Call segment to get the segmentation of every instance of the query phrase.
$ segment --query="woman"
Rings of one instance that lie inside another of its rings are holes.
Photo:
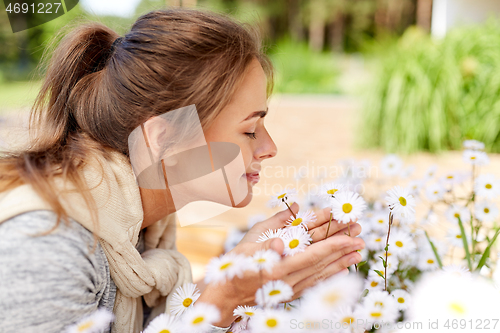
[[[139,332],[145,323],[168,309],[168,295],[179,286],[192,280],[189,263],[175,248],[175,206],[168,189],[159,191],[138,186],[130,160],[128,138],[132,131],[153,118],[188,105],[195,105],[207,142],[230,142],[238,145],[244,162],[248,194],[238,206],[245,206],[251,198],[252,188],[258,179],[261,162],[276,155],[276,147],[263,125],[272,86],[272,66],[261,50],[258,38],[247,29],[224,16],[195,10],[171,9],[152,12],[140,17],[123,38],[101,24],[90,24],[79,27],[64,38],[52,56],[43,85],[32,112],[33,142],[26,151],[9,153],[0,160],[0,332],[58,332],[101,307],[113,310],[116,317],[112,332]],[[344,226],[334,222],[326,239],[329,211],[318,212],[318,221],[309,229],[315,243],[304,253],[284,258],[272,274],[265,274],[262,282],[254,273],[247,272],[242,279],[235,279],[224,284],[208,284],[198,300],[216,305],[221,310],[221,319],[213,329],[222,332],[234,319],[231,311],[238,305],[253,304],[255,292],[263,282],[279,278],[292,286],[296,297],[305,289],[361,260],[357,251],[365,246],[363,240],[344,236]],[[272,249],[282,254],[283,243],[276,239],[261,243],[254,242],[263,231],[284,226],[290,212],[284,211],[253,227],[233,251],[249,254],[262,249]],[[353,223],[350,234],[359,235],[360,226]],[[297,213],[298,204],[290,208]]]

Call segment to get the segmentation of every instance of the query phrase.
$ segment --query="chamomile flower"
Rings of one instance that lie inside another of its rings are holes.
[[[342,306],[337,309],[332,315],[333,327],[338,328],[334,332],[341,333],[365,333],[364,326],[357,324],[363,321],[362,315],[360,309],[362,309],[358,306],[354,308],[350,306]]]
[[[274,266],[281,260],[281,256],[276,252],[272,250],[263,250],[255,252],[252,257],[252,261],[255,267],[255,271],[265,270],[271,273]]]
[[[384,307],[385,308],[369,303],[362,306],[362,314],[363,322],[367,330],[371,330],[374,326],[376,327],[382,324],[392,323],[396,321],[399,315],[399,311],[397,307],[398,306]]]
[[[399,186],[396,186],[387,192],[388,196],[384,199],[388,202],[388,205],[394,217],[399,218],[406,218],[414,216],[415,212],[415,207],[416,203],[414,197],[410,194],[410,190]]]
[[[165,314],[161,314],[152,320],[144,331],[143,333],[162,333],[166,332],[173,333],[181,333],[180,323],[174,318],[176,317]]]
[[[465,266],[453,265],[443,266],[443,271],[450,274],[463,278],[467,279],[471,279],[472,275],[468,268],[464,267]]]
[[[220,320],[220,312],[217,307],[210,304],[197,302],[194,306],[184,313],[182,317],[182,323],[185,329],[189,332],[197,333],[207,331],[211,325]]]
[[[283,229],[278,229],[274,230],[270,229],[266,231],[261,235],[260,235],[258,240],[256,241],[259,243],[264,242],[270,239],[275,238],[280,238],[287,232]]]
[[[393,297],[391,297],[387,291],[371,291],[363,300],[363,304],[366,305],[373,305],[380,308],[384,309],[393,308],[397,308],[396,302]]]
[[[207,270],[205,278],[206,283],[214,282],[218,283],[233,279],[236,275],[237,276],[241,277],[244,271],[247,262],[247,258],[242,255],[232,253],[228,253],[220,257],[212,258],[207,266]]]
[[[284,254],[287,256],[292,256],[300,252],[304,252],[307,246],[311,244],[312,239],[305,229],[301,228],[288,228],[285,233],[280,236],[280,238],[284,244]]]
[[[379,290],[383,290],[384,288],[384,280],[380,278],[382,277],[378,276],[369,276],[365,281],[365,289],[367,289],[371,292],[372,291]]]
[[[463,147],[464,149],[477,150],[484,150],[485,148],[485,147],[484,143],[476,140],[465,140],[463,143]]]
[[[416,245],[415,243],[408,233],[403,232],[396,229],[390,236],[389,245],[390,243],[389,250],[391,251],[401,260],[407,257],[410,253],[416,249]]]
[[[475,217],[482,222],[490,222],[494,220],[495,220],[499,213],[499,211],[497,207],[493,202],[487,201],[481,201],[476,204],[475,209]]]
[[[463,158],[465,162],[470,164],[472,165],[483,166],[489,164],[489,158],[487,154],[485,152],[476,150],[465,150],[463,153]]]
[[[438,269],[439,267],[436,257],[433,251],[428,249],[419,252],[419,256],[417,264],[417,268],[418,268],[422,271],[432,271]]]
[[[110,312],[104,309],[98,309],[94,313],[78,322],[77,324],[69,327],[66,332],[69,333],[94,333],[101,332],[109,328],[110,324],[114,319],[114,315]]]
[[[441,185],[437,183],[435,183],[430,185],[426,188],[426,195],[430,202],[436,202],[444,198],[445,188]]]
[[[275,310],[267,309],[256,314],[249,322],[249,325],[252,331],[252,332],[267,333],[282,333],[289,332],[290,328],[290,319],[286,311],[281,311]]]
[[[178,316],[183,314],[188,308],[192,307],[193,303],[200,297],[200,293],[195,284],[191,283],[186,283],[182,286],[177,288],[175,292],[172,297],[170,304],[170,310],[172,315]]]
[[[476,178],[475,191],[477,195],[485,197],[489,199],[493,199],[500,195],[500,183],[493,174],[484,174]]]
[[[336,194],[344,189],[344,185],[332,182],[329,182],[322,185],[319,190],[319,196],[324,199],[328,199],[334,198]]]
[[[466,174],[458,172],[459,171],[455,171],[453,172],[449,172],[445,174],[445,175],[441,177],[441,183],[445,185],[445,187],[449,189],[453,188],[453,186],[462,184],[466,179]]]
[[[292,215],[287,222],[287,226],[290,227],[294,227],[301,226],[308,230],[308,223],[315,222],[317,218],[315,214],[312,211],[309,210],[305,211],[301,211],[296,214],[296,218],[295,219]]]
[[[382,236],[375,233],[370,233],[372,234],[369,234],[366,240],[366,248],[369,250],[376,251],[380,251],[385,248],[385,243],[386,239]]]
[[[424,175],[424,180],[427,181],[428,181],[434,178],[436,174],[437,170],[437,165],[433,164],[435,165],[431,165],[426,171]]]
[[[290,202],[295,202],[297,197],[297,191],[294,189],[287,189],[272,197],[268,204],[272,208],[283,205],[285,207],[285,203],[290,204]]]
[[[255,300],[258,305],[264,307],[270,307],[278,305],[280,303],[287,301],[291,299],[293,295],[293,291],[291,287],[283,281],[279,280],[270,281],[263,286],[262,288],[258,289],[255,295]]]
[[[334,218],[338,221],[344,223],[354,222],[361,218],[366,207],[366,203],[362,197],[360,197],[358,193],[347,191],[343,191],[335,196],[331,201],[332,205],[332,213]]]
[[[381,164],[381,169],[383,173],[387,176],[394,176],[400,173],[401,170],[403,166],[403,161],[397,156],[393,154],[389,154],[382,159]]]
[[[249,319],[254,316],[257,312],[258,311],[257,307],[245,306],[238,306],[233,312],[234,316],[238,316],[243,318],[244,319]]]
[[[418,197],[423,186],[423,182],[420,180],[413,180],[408,183],[409,194],[410,194],[415,198],[417,198]]]
[[[460,216],[461,221],[464,223],[470,221],[471,216],[470,213],[469,209],[467,207],[463,207],[456,204],[452,204],[447,210],[445,214],[448,220],[453,223],[458,223],[458,219]]]
[[[304,301],[303,308],[309,308],[314,309],[318,308],[331,310],[336,309],[341,306],[350,306],[357,302],[359,296],[362,291],[363,281],[355,275],[334,275],[333,277],[329,278],[306,290],[303,297]]]
[[[377,231],[385,233],[387,232],[389,220],[388,219],[388,210],[387,212],[383,211],[384,212],[377,212],[371,220],[371,224],[373,229]]]
[[[458,227],[453,227],[449,229],[448,229],[446,238],[449,243],[453,246],[458,247],[463,247],[463,240],[460,228]],[[465,233],[467,239],[467,243],[470,244],[470,234],[467,228],[464,224],[464,228],[466,228]]]
[[[411,295],[406,291],[402,289],[397,289],[392,291],[390,295],[395,298],[394,299],[396,302],[397,306],[399,310],[406,310],[409,306],[411,302]]]

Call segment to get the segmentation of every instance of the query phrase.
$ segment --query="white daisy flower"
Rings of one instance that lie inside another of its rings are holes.
[[[485,147],[484,143],[476,140],[465,140],[463,143],[463,147],[464,149],[477,150],[484,150],[485,148]]]
[[[388,202],[388,205],[394,217],[401,218],[406,218],[411,217],[415,215],[415,208],[416,204],[415,199],[410,193],[410,190],[407,188],[403,188],[399,186],[396,186],[387,192],[388,196],[384,199]]]
[[[312,239],[306,230],[302,228],[288,228],[285,233],[280,236],[280,238],[284,244],[284,255],[288,256],[292,256],[300,252],[304,252],[307,246],[311,244]]]
[[[189,332],[197,333],[206,331],[211,327],[209,326],[213,324],[220,320],[220,312],[217,307],[210,304],[197,302],[196,304],[187,311],[186,311],[182,317],[183,328]],[[185,332],[183,329],[183,333]]]
[[[272,307],[277,305],[280,303],[291,300],[293,296],[293,291],[291,287],[283,281],[279,280],[270,281],[263,286],[262,288],[258,289],[255,295],[255,300],[258,305],[264,307]]]
[[[453,227],[448,229],[446,238],[449,243],[453,246],[458,247],[462,247],[463,249],[463,240],[460,228],[458,227]],[[467,239],[467,242],[470,246],[470,239],[471,241],[470,233],[467,227],[464,223],[465,234]]]
[[[296,219],[292,216],[290,216],[289,220],[288,220],[286,225],[289,227],[294,227],[301,226],[308,230],[308,223],[317,221],[316,215],[310,210],[306,210],[308,211],[301,211],[296,214]]]
[[[408,183],[409,194],[410,194],[415,198],[419,197],[420,191],[423,187],[424,183],[420,180],[413,180]]]
[[[371,220],[371,225],[373,229],[380,232],[385,233],[387,232],[389,220],[388,215],[389,215],[389,211],[382,211],[384,212],[379,212],[375,214],[373,218]]]
[[[360,312],[361,307],[358,306],[354,308],[350,306],[342,306],[337,309],[332,315],[331,319],[333,322],[333,327],[336,328],[335,333],[364,333],[365,331],[364,327],[358,324],[363,320],[361,310]]]
[[[439,267],[437,260],[433,251],[428,249],[424,250],[419,252],[419,258],[417,264],[417,268],[421,270],[422,271],[432,271],[438,269]]]
[[[248,328],[249,319],[239,317],[235,319],[235,320],[230,327],[228,333],[246,333],[251,332],[247,330]]]
[[[371,292],[377,290],[383,290],[384,288],[384,281],[381,277],[377,275],[378,276],[369,276],[365,281],[365,289],[367,289]]]
[[[171,299],[170,304],[170,308],[171,314],[175,316],[179,316],[183,314],[188,308],[192,307],[193,303],[199,298],[200,294],[199,290],[197,288],[196,284],[190,283],[185,283],[185,284],[177,288]]]
[[[477,203],[476,202],[475,209],[475,217],[482,222],[490,222],[495,220],[499,214],[499,211],[496,205],[492,202],[484,200]]]
[[[361,218],[366,207],[366,203],[362,197],[360,197],[358,193],[347,191],[338,193],[331,201],[332,205],[332,212],[334,219],[340,222],[345,223],[354,222]]]
[[[249,319],[255,315],[258,311],[257,307],[245,306],[238,306],[233,312],[234,316],[238,316],[243,318],[244,319]]]
[[[396,302],[393,297],[391,297],[387,291],[373,291],[367,294],[367,296],[363,298],[363,305],[373,305],[380,308],[384,309],[393,308],[391,309],[397,308],[397,306]]]
[[[416,245],[411,236],[403,231],[396,230],[391,233],[389,241],[390,247],[389,245],[389,250],[393,252],[400,260],[404,259],[412,252],[416,250]]]
[[[384,236],[379,235],[375,233],[372,233],[367,236],[366,241],[366,248],[373,251],[380,251],[385,248],[386,237],[385,239]]]
[[[270,229],[266,231],[261,235],[260,235],[258,240],[256,241],[259,243],[265,242],[270,239],[275,238],[280,238],[286,233],[285,229],[278,229],[274,230]]]
[[[426,171],[424,175],[424,180],[427,181],[431,180],[432,179],[436,176],[437,171],[437,167],[438,168],[436,164],[432,165],[426,170]]]
[[[391,291],[391,296],[395,299],[398,309],[403,311],[407,309],[410,305],[411,301],[411,295],[406,291],[402,289],[398,289]]]
[[[385,269],[387,269],[387,273],[389,278],[397,269],[398,265],[398,261],[397,256],[393,255],[391,251],[388,251],[387,263],[387,267],[383,267],[383,263],[380,259],[379,256],[385,259],[385,252],[380,252],[375,254],[376,261],[377,262],[370,267],[372,268],[369,272],[369,276],[378,276],[381,280],[382,278],[374,271],[376,270],[380,271],[384,276],[385,272]]]
[[[461,221],[464,223],[469,222],[471,218],[470,211],[467,207],[463,207],[456,204],[452,204],[447,210],[445,213],[446,216],[449,221],[455,224],[458,223],[458,217],[460,217]]]
[[[270,273],[271,273],[274,266],[281,260],[281,256],[273,250],[263,250],[255,252],[252,257],[252,261],[255,266],[255,271],[265,270]]]
[[[471,165],[484,166],[489,164],[489,159],[488,155],[484,152],[475,150],[465,150],[463,153],[463,158],[465,162],[471,164]]]
[[[111,323],[114,319],[114,315],[110,312],[104,309],[99,309],[87,317],[79,321],[78,323],[67,328],[66,333],[93,333],[102,332],[107,329],[108,329]]]
[[[268,309],[262,311],[257,314],[248,322],[252,332],[265,333],[282,333],[289,332],[290,328],[290,318],[285,311],[281,311]]]
[[[165,314],[161,314],[155,318],[150,322],[148,326],[142,333],[163,333],[167,332],[172,333],[181,333],[181,328],[180,322],[177,321],[175,317]]]
[[[356,303],[362,291],[363,282],[357,275],[335,275],[306,290],[303,295],[303,308],[320,309],[318,308],[330,310],[336,309],[341,306],[349,306]]]
[[[443,176],[441,178],[441,183],[445,185],[448,189],[452,188],[453,186],[462,184],[466,179],[466,175],[457,171],[453,171],[455,172],[449,172]]]
[[[367,330],[370,330],[374,327],[381,326],[382,324],[393,323],[398,319],[399,313],[397,306],[383,308],[379,306],[368,303],[361,308],[361,315],[364,320],[363,321]]]
[[[231,253],[226,254],[219,257],[212,258],[206,268],[205,282],[208,283],[214,282],[218,283],[233,279],[235,276],[242,277],[244,271],[246,267],[248,260],[245,256],[237,254]]]
[[[469,269],[463,266],[455,265],[449,265],[443,267],[443,271],[450,274],[463,278],[470,279],[472,278],[472,274],[469,270]]]
[[[389,154],[382,159],[381,164],[381,170],[385,176],[394,176],[400,173],[401,170],[403,166],[403,162],[398,156],[393,154]]]
[[[443,199],[445,192],[445,188],[441,185],[437,183],[436,183],[429,185],[426,189],[426,195],[430,202],[436,202],[442,199]]]
[[[271,208],[277,207],[283,205],[286,203],[290,205],[292,203],[290,202],[295,202],[297,198],[297,191],[294,189],[287,189],[274,196],[273,196],[271,200],[268,203]]]
[[[493,199],[500,195],[500,183],[493,174],[484,174],[476,178],[475,191],[477,195],[485,197],[489,199]]]
[[[323,198],[324,199],[329,199],[334,198],[336,194],[344,189],[344,185],[332,182],[330,182],[323,184],[320,188],[319,192],[319,196]]]

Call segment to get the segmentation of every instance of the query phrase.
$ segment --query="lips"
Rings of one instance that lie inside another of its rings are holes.
[[[259,173],[257,172],[253,172],[255,173],[247,173],[245,174],[248,181],[252,183],[257,183],[260,179]]]

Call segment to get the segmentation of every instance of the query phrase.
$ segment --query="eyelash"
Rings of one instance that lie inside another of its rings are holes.
[[[250,138],[252,139],[256,139],[256,133],[254,132],[250,133],[243,133],[246,135]]]

